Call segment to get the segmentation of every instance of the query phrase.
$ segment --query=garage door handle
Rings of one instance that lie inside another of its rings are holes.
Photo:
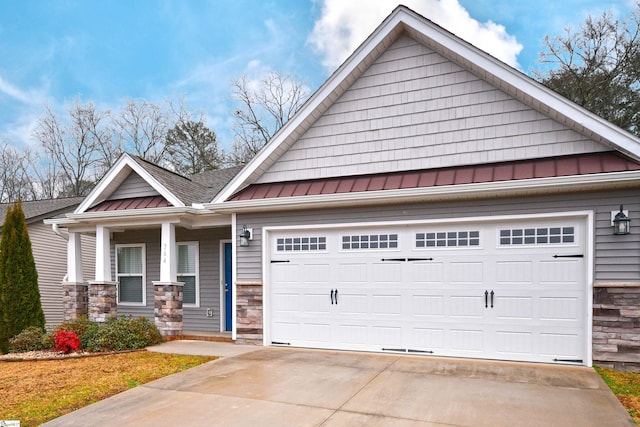
[[[335,304],[334,303],[334,290],[332,289],[330,293],[331,305]]]
[[[488,308],[488,290],[485,290],[485,308]]]
[[[336,288],[335,293],[335,303],[337,306],[338,302],[338,291]]]
[[[495,307],[494,306],[494,291],[492,290],[490,294],[491,298],[491,308]]]

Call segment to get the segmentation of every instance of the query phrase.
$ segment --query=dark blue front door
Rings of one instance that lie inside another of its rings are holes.
[[[232,257],[232,243],[224,243],[224,275],[225,281],[224,285],[225,305],[225,331],[231,331],[232,329]]]

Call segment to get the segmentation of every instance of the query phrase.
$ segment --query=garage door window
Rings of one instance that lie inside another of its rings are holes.
[[[342,249],[345,250],[374,249],[393,249],[398,248],[398,234],[368,234],[366,235],[352,235],[342,236]]]
[[[443,247],[459,247],[480,246],[480,240],[479,231],[475,230],[469,231],[459,231],[433,232],[415,233],[415,247],[418,248]]]
[[[569,244],[575,243],[575,227],[544,227],[542,228],[524,228],[500,229],[500,246],[527,245]]]
[[[279,252],[291,252],[314,251],[322,251],[326,250],[326,236],[310,236],[308,237],[292,237],[278,238],[276,241],[276,250]]]

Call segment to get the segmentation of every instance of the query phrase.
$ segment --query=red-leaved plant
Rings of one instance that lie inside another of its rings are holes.
[[[80,340],[76,334],[77,333],[62,330],[58,330],[55,334],[55,350],[66,354],[77,351],[80,348],[81,344]]]

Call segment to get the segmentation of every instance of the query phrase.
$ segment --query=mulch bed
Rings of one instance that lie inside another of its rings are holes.
[[[61,352],[57,352],[52,350],[42,350],[18,353],[9,353],[4,355],[0,355],[0,362],[38,361],[66,359],[90,357],[136,352],[146,351],[146,349],[138,349],[136,350],[110,351],[111,352],[97,352],[79,351],[66,354]]]

